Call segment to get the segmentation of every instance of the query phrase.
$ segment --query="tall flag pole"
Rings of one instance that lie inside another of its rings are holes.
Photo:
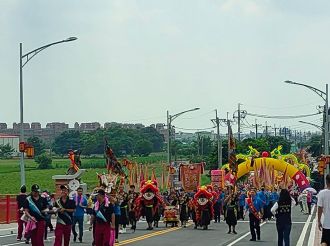
[[[230,123],[228,121],[228,160],[230,169],[232,173],[235,177],[236,178],[237,176],[238,166],[236,158],[236,146],[235,141]]]

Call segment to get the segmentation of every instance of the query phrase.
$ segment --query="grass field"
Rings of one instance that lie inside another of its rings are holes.
[[[42,190],[46,189],[53,193],[55,189],[54,181],[52,180],[52,176],[56,175],[65,174],[69,164],[69,159],[53,159],[52,165],[54,169],[41,170],[37,169],[37,163],[32,159],[25,160],[26,182],[28,188],[35,183],[39,184]],[[0,160],[0,194],[18,194],[20,187],[20,176],[19,159],[11,159],[9,160]],[[96,173],[106,172],[105,161],[103,158],[91,158],[87,159],[82,159],[82,167],[88,171],[81,177],[83,182],[87,183],[88,190],[92,190],[98,183]],[[146,157],[138,157],[128,158],[138,163],[148,164],[149,176],[153,167],[157,177],[161,177],[162,167],[162,163],[166,159],[165,155],[153,155]],[[211,180],[204,174],[202,177],[202,184],[208,184]]]

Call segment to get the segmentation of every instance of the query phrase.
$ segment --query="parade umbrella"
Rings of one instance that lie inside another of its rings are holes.
[[[303,191],[308,191],[314,194],[318,193],[317,192],[314,188],[310,187],[307,188]]]

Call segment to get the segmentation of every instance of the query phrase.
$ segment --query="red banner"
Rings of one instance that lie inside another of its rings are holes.
[[[197,186],[198,188],[200,185],[201,175],[203,167],[202,164],[198,164],[181,165],[180,168],[180,179],[182,183],[183,189],[187,192],[192,192],[197,190]]]
[[[225,174],[224,170],[211,170],[211,182],[214,187],[215,185],[219,187],[220,188],[224,188],[224,183],[225,179],[224,181]]]

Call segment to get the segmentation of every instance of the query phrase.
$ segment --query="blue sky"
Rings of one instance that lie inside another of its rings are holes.
[[[145,1],[112,0],[88,1],[82,0],[32,1],[0,0],[0,41],[1,45],[0,72],[1,103],[0,122],[19,122],[19,42],[23,43],[24,53],[45,44],[73,36],[79,37],[77,41],[58,45],[41,52],[24,67],[24,90],[25,122],[38,121],[42,123],[57,121],[71,123],[97,121],[102,123],[111,121],[153,123],[166,121],[166,110],[175,113],[191,108],[200,107],[199,111],[178,118],[175,123],[178,127],[199,129],[212,126],[210,119],[214,117],[213,110],[217,108],[221,118],[226,118],[226,112],[234,113],[239,102],[243,104],[242,108],[252,113],[276,115],[296,115],[316,112],[316,106],[323,104],[322,100],[307,89],[284,84],[283,80],[292,80],[312,85],[323,90],[330,79],[329,69],[330,61],[330,35],[328,31],[330,26],[330,1],[229,0]],[[269,125],[288,126],[298,130],[315,129],[301,124],[296,120],[267,120]],[[319,124],[320,116],[303,119]],[[247,121],[252,125],[256,118],[248,117]],[[258,123],[265,124],[266,119],[258,119]]]

